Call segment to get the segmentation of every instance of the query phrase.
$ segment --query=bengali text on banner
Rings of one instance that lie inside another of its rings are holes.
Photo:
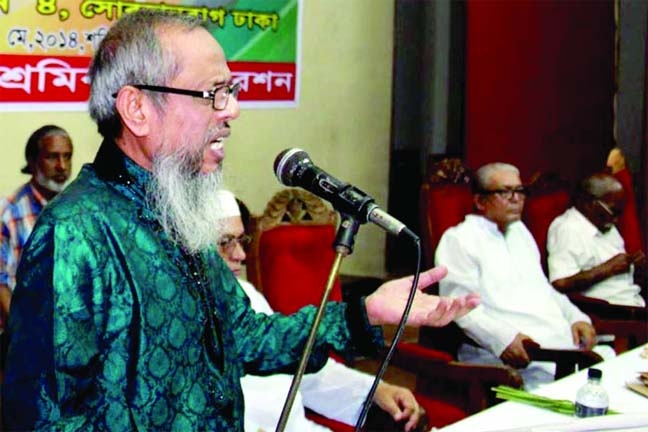
[[[123,15],[144,8],[156,9],[192,15],[200,18],[224,49],[232,74],[232,81],[241,84],[239,98],[242,107],[292,107],[297,105],[299,89],[299,51],[301,0],[265,0],[261,2],[252,0],[223,0],[144,2],[113,0],[0,0],[0,111],[36,111],[85,110],[89,92],[88,68],[94,51],[112,23]]]

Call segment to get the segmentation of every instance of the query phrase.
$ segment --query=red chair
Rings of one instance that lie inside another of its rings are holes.
[[[549,227],[553,220],[569,208],[571,199],[568,183],[557,176],[552,174],[541,174],[535,176],[533,181],[528,186],[529,194],[525,202],[522,218],[526,226],[534,237],[540,253],[542,266],[547,274],[547,255],[546,242]]]
[[[268,203],[263,215],[253,218],[252,226],[253,240],[247,259],[248,279],[261,290],[275,310],[290,313],[307,304],[319,305],[334,258],[333,245],[336,230],[337,213],[325,205],[323,201],[310,193],[300,189],[285,189],[276,194]],[[416,398],[420,405],[425,409],[429,419],[429,425],[440,427],[457,421],[467,416],[466,412],[460,408],[433,397],[417,393]],[[308,416],[313,420],[325,425],[335,431],[350,431],[354,428],[326,418],[309,411]],[[330,299],[337,300],[343,299],[339,280],[335,283]],[[437,362],[447,362],[447,358],[439,354],[435,358],[431,349],[427,354]],[[377,424],[372,424],[371,430],[381,430]],[[372,418],[367,417],[367,424],[371,424]]]
[[[436,185],[428,183],[424,183],[421,188],[421,197],[420,201],[422,245],[424,252],[426,268],[432,267],[434,263],[434,253],[443,233],[449,228],[462,222],[467,214],[471,213],[473,209],[473,201],[471,187],[467,184],[448,184]]]
[[[248,278],[264,295],[275,311],[287,314],[294,313],[306,304],[320,304],[330,269],[335,257],[334,251],[332,247],[336,232],[335,225],[306,222],[302,225],[293,224],[279,225],[259,233],[257,244],[252,247],[257,253],[251,252],[250,257],[247,261]],[[335,301],[342,301],[341,282],[337,279],[328,300]],[[303,262],[319,262],[323,265],[303,266]]]
[[[431,173],[422,184],[420,191],[420,215],[421,237],[425,265],[426,269],[434,265],[434,252],[442,235],[448,228],[456,225],[462,221],[466,215],[473,211],[473,201],[471,187],[472,172],[458,159],[444,159],[429,166],[428,170]]]

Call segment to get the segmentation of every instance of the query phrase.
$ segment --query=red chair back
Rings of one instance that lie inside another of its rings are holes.
[[[426,252],[426,260],[429,265],[433,265],[434,253],[442,235],[447,229],[458,224],[463,221],[465,216],[473,211],[473,200],[471,190],[469,185],[461,184],[450,184],[434,185],[424,184],[421,189],[421,205],[422,231],[423,242]]]
[[[337,227],[329,224],[311,224],[289,224],[277,226],[261,233],[258,248],[259,253],[260,279],[259,287],[274,310],[286,314],[291,314],[308,304],[319,305],[335,258],[335,254],[332,247]],[[342,294],[340,282],[337,278],[329,298],[332,301],[342,301]]]
[[[528,197],[525,203],[522,219],[536,241],[540,253],[542,265],[546,273],[547,267],[547,252],[546,245],[548,230],[551,223],[555,218],[569,208],[571,198],[567,188],[552,190],[553,191],[531,193]]]
[[[469,168],[458,159],[445,159],[429,165],[427,178],[423,183],[420,190],[420,221],[422,242],[426,267],[434,265],[434,252],[443,233],[450,227],[458,224],[464,219],[465,215],[473,211],[473,201],[470,182],[472,178],[472,174]]]
[[[287,314],[293,313],[302,307],[309,304],[319,305],[335,258],[333,244],[336,233],[338,216],[336,212],[321,199],[310,192],[296,188],[288,188],[277,193],[269,201],[262,215],[252,218],[250,230],[253,240],[246,262],[248,280],[262,292],[274,310]],[[342,300],[341,283],[337,279],[328,300]]]

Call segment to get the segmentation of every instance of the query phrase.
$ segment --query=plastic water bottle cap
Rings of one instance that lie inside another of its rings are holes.
[[[595,378],[600,379],[602,376],[602,371],[599,369],[593,368],[589,368],[588,371],[588,377],[591,378]]]

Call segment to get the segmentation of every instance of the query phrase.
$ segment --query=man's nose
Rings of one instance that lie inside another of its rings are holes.
[[[517,191],[513,191],[510,199],[512,201],[517,202],[521,201],[525,199],[525,195],[523,192]]]
[[[71,163],[69,159],[65,156],[59,156],[61,157],[57,157],[55,167],[59,170],[64,171],[68,169],[71,165]]]
[[[219,116],[220,120],[224,121],[228,121],[233,120],[239,117],[240,113],[240,107],[238,99],[230,95],[229,100],[225,109],[216,112]]]
[[[244,248],[240,242],[236,240],[232,255],[237,261],[244,261],[246,258],[246,253]]]

